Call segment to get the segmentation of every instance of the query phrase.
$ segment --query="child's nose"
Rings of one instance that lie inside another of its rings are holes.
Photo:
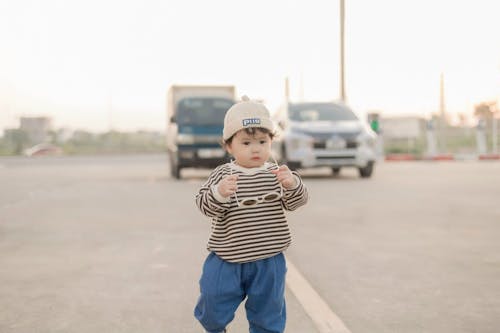
[[[260,146],[258,145],[253,145],[252,150],[254,152],[259,152],[260,150]]]

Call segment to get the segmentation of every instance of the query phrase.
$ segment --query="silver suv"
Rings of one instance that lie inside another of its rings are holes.
[[[276,112],[274,119],[278,125],[278,133],[274,148],[280,160],[292,169],[325,166],[330,166],[334,174],[338,174],[342,167],[357,167],[361,177],[367,178],[372,175],[376,158],[376,134],[365,122],[361,121],[349,107],[343,103],[331,103],[288,103]]]

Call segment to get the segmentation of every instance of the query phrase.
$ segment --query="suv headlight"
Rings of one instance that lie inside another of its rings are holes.
[[[195,139],[193,135],[189,134],[178,134],[177,139],[177,143],[180,144],[194,144]]]
[[[308,148],[313,148],[314,140],[312,137],[306,135],[294,133],[289,135],[290,136],[288,140],[289,149],[294,150]]]
[[[367,146],[371,148],[375,148],[376,142],[376,136],[370,135],[370,134],[365,132],[361,132],[356,138],[356,142],[357,141],[359,145],[363,145]]]

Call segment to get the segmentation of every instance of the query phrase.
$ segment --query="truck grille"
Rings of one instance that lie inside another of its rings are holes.
[[[221,143],[222,139],[221,136],[217,135],[197,135],[195,136],[194,137],[194,142],[198,144],[209,143]]]

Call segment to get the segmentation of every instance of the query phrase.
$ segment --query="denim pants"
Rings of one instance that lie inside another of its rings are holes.
[[[286,310],[284,294],[285,287],[286,264],[284,255],[280,253],[272,257],[248,263],[230,263],[219,258],[215,253],[211,252],[205,261],[200,282],[200,296],[194,311],[195,316],[208,333],[218,333],[223,332],[228,323],[232,321],[236,310],[242,301],[246,298],[245,307],[251,333],[282,333],[285,327],[286,317]]]

